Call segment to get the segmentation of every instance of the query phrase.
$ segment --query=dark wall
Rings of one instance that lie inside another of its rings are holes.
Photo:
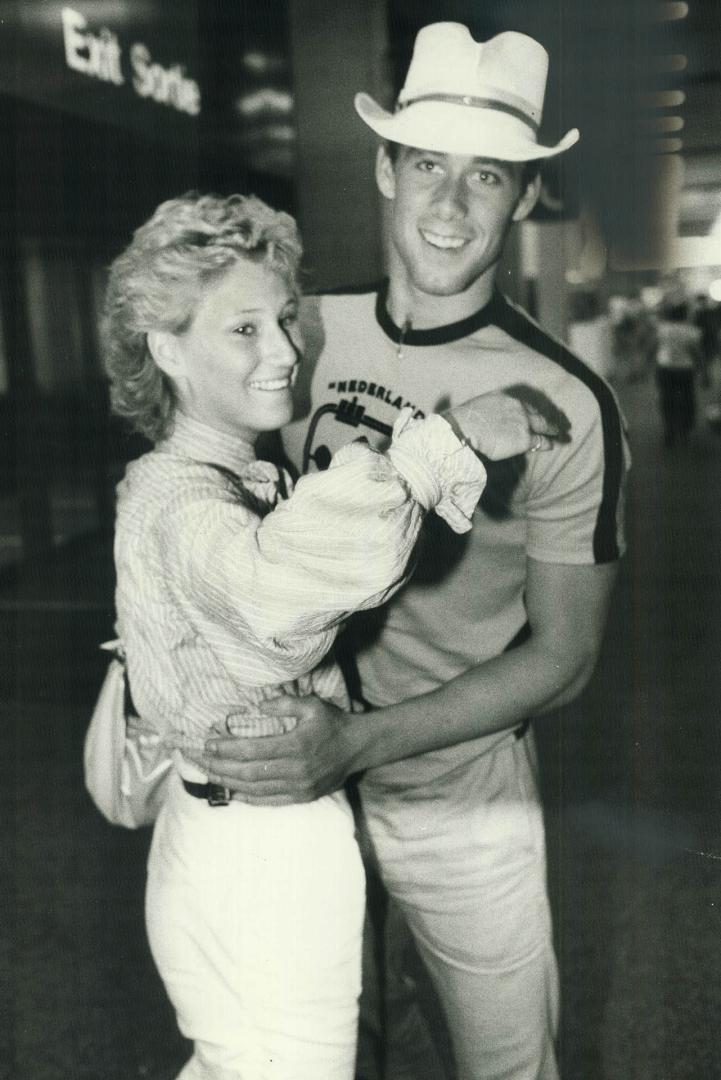
[[[230,6],[218,0],[98,5],[82,0],[73,3],[93,32],[107,24],[127,54],[132,41],[143,40],[166,65],[182,59],[203,88],[203,110],[193,117],[135,95],[127,69],[122,87],[70,69],[64,59],[60,3],[29,0],[2,8],[7,17],[0,22],[0,348],[5,392],[0,391],[0,501],[0,532],[21,528],[25,554],[41,555],[72,529],[108,526],[112,519],[112,489],[124,462],[144,448],[142,443],[109,417],[106,385],[98,349],[97,318],[107,265],[159,203],[190,189],[252,192],[279,207],[295,212],[293,114],[284,2],[269,7],[258,0]],[[67,506],[80,506],[73,525]],[[283,106],[282,124],[274,109],[277,101]]]

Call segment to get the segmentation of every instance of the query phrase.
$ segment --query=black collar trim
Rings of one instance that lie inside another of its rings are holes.
[[[387,311],[388,279],[384,279],[378,288],[375,313],[377,322],[388,337],[396,344],[403,344],[409,346],[428,346],[446,344],[463,338],[482,328],[498,321],[498,313],[504,304],[503,296],[495,290],[488,303],[471,315],[459,321],[441,326],[423,329],[405,329],[398,327]]]

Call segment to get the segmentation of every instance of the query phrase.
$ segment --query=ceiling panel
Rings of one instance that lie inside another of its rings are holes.
[[[721,221],[721,4],[716,0],[688,0],[688,15],[674,26],[675,41],[680,51],[686,58],[686,66],[678,78],[678,85],[685,93],[685,101],[678,111],[685,121],[681,134],[684,165],[684,181],[679,201],[679,233],[683,236],[703,236],[709,234],[717,221]]]

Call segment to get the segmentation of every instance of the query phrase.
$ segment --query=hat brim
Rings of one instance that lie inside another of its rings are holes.
[[[536,142],[529,127],[521,120],[503,112],[438,101],[418,102],[396,113],[388,112],[366,93],[358,93],[354,100],[356,110],[361,119],[382,139],[435,152],[480,156],[509,161],[526,161],[547,159],[566,151],[581,138],[578,129],[571,129],[555,146],[547,147]]]

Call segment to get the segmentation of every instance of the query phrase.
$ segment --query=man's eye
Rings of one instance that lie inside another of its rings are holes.
[[[434,161],[426,159],[423,159],[418,162],[416,167],[421,171],[426,172],[433,172],[438,171],[440,167],[438,163]]]
[[[497,173],[487,170],[481,170],[475,174],[480,184],[484,186],[495,186],[500,183],[500,179]]]
[[[295,325],[298,321],[298,312],[289,312],[281,318],[281,324],[284,328],[289,327]]]
[[[250,337],[255,335],[257,331],[255,324],[249,323],[242,324],[236,328],[234,332],[239,335],[242,336]]]

